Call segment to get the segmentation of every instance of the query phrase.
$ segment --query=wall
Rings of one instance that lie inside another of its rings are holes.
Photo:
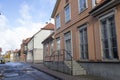
[[[93,62],[87,63],[88,62],[84,63],[79,63],[80,65],[86,69],[88,74],[90,74],[103,77],[107,79],[105,80],[116,80],[120,79],[120,72],[119,68],[120,64],[119,62],[117,63],[112,62],[114,63],[111,62],[107,62],[101,63],[102,62],[95,63],[91,63]]]
[[[42,41],[48,37],[50,35],[51,31],[52,30],[42,30],[38,32],[34,37],[34,48],[44,49],[43,48]]]
[[[28,47],[27,56],[27,60],[26,58],[27,62],[33,62],[33,53],[31,52],[33,49],[33,37],[30,41],[29,43],[28,41]]]
[[[33,42],[34,46],[34,53],[33,51],[34,57],[34,62],[37,63],[44,61],[43,60],[43,46],[42,41],[46,39],[51,33],[51,30],[40,30],[34,37],[34,44]]]
[[[43,62],[43,49],[34,49],[34,62],[37,63]]]

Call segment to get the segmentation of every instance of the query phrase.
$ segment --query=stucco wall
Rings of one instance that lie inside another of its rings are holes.
[[[34,48],[37,48],[42,49],[43,48],[42,41],[48,37],[50,35],[51,31],[49,30],[42,30],[38,32],[34,37]]]

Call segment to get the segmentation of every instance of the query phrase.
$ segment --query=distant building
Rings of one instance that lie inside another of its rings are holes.
[[[29,42],[31,38],[26,38],[28,39],[23,40],[21,45],[20,54],[20,61],[22,62],[26,62],[26,59],[28,47],[28,42]]]
[[[43,61],[43,46],[41,42],[46,38],[48,37],[46,36],[48,36],[52,33],[54,29],[54,25],[52,23],[48,23],[45,27],[41,28],[41,30],[40,30],[35,34],[33,35],[28,43],[27,48],[28,46],[27,58],[27,62],[30,62],[39,63]]]
[[[1,57],[2,49],[2,48],[0,48],[0,55]]]

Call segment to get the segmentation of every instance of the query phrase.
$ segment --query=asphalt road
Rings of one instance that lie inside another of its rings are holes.
[[[0,80],[59,80],[57,79],[56,79],[53,77],[44,73],[45,72],[41,72],[37,70],[32,68],[30,65],[23,63],[18,63],[14,62],[16,63],[9,62],[11,63],[1,64],[0,65]]]

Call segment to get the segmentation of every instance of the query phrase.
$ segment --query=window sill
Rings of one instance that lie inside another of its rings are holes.
[[[69,23],[71,20],[69,20],[65,22],[65,24]]]
[[[85,12],[88,8],[83,9],[85,10],[79,11],[79,15]]]
[[[56,31],[60,29],[60,27],[55,29],[57,30]]]

